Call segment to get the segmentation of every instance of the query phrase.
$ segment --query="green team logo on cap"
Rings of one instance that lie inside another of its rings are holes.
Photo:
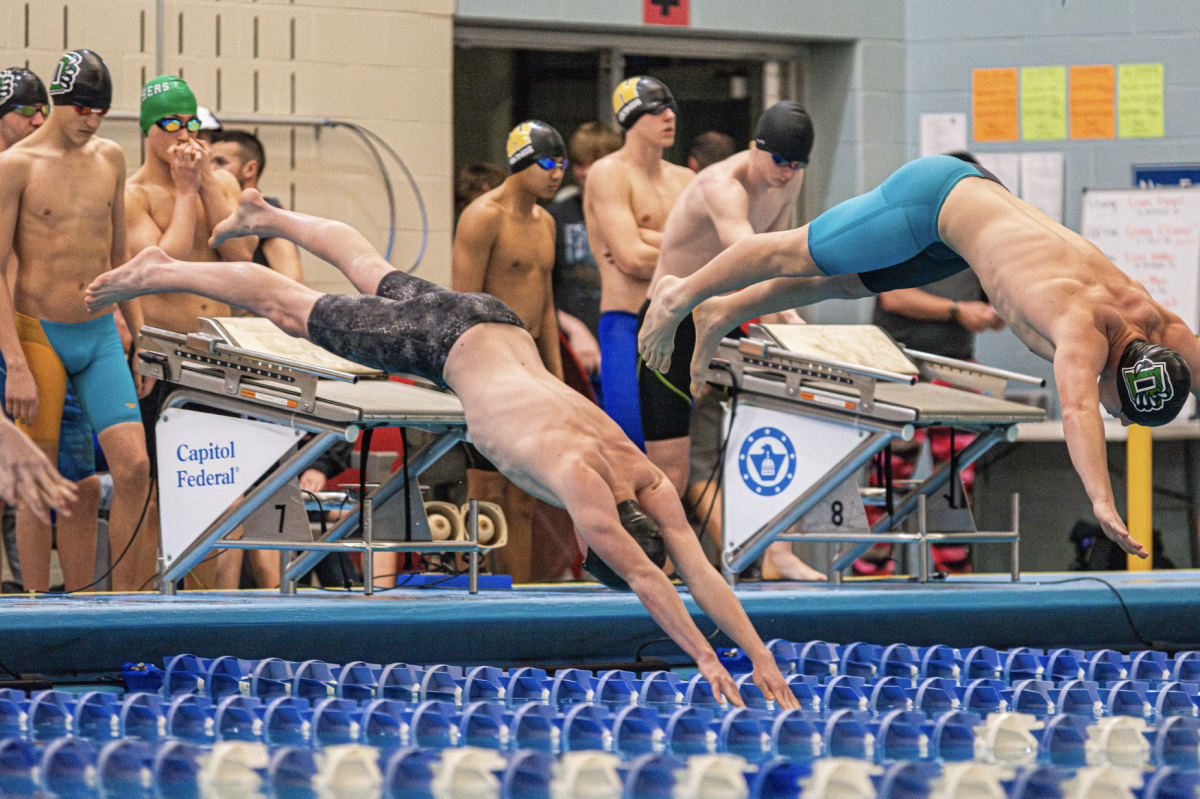
[[[76,79],[79,73],[82,56],[75,52],[67,52],[59,61],[54,78],[48,91],[52,95],[68,93],[72,90]]]
[[[1134,407],[1143,412],[1161,411],[1174,395],[1173,387],[1164,362],[1142,358],[1131,367],[1123,368],[1121,374]]]

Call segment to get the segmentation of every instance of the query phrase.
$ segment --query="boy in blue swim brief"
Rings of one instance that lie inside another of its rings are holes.
[[[1117,510],[1108,473],[1101,405],[1126,424],[1161,425],[1175,419],[1190,392],[1198,393],[1190,374],[1200,368],[1200,343],[1184,321],[1154,301],[1144,287],[1121,271],[1090,242],[1009,193],[987,172],[950,156],[927,156],[904,166],[873,191],[834,207],[801,229],[744,237],[685,280],[664,278],[656,287],[640,336],[640,351],[648,367],[664,372],[670,365],[675,327],[691,312],[698,337],[691,367],[693,393],[703,386],[706,370],[724,332],[755,316],[829,299],[856,299],[889,290],[922,286],[967,268],[973,269],[1000,317],[1033,353],[1053,363],[1069,452],[1104,532],[1128,552],[1145,558],[1146,550],[1130,536]]]
[[[127,555],[112,569],[114,590],[137,590],[154,574],[157,545],[153,532],[137,535],[144,523],[149,491],[149,465],[137,401],[141,379],[127,359],[111,313],[92,314],[83,303],[83,289],[94,277],[127,260],[124,195],[125,161],[120,145],[95,135],[112,100],[112,80],[104,61],[93,51],[76,50],[61,57],[48,92],[54,109],[41,127],[0,154],[0,263],[8,269],[11,254],[16,256],[15,288],[10,296],[7,280],[0,280],[0,349],[7,363],[6,410],[53,461],[56,456],[68,377],[78,395],[82,408],[105,453],[114,485],[109,531],[111,552]],[[51,532],[48,525],[24,508],[17,512],[17,539],[25,590],[48,590]],[[93,582],[96,529],[94,511],[79,516],[80,528],[73,537],[63,525],[57,532],[66,589],[75,591]],[[141,327],[141,307],[135,302],[121,305],[123,315],[133,331]]]

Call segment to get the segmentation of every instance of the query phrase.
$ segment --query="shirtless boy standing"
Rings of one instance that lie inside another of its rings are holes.
[[[0,265],[15,253],[19,266],[11,306],[6,285],[0,288],[0,345],[7,362],[9,404],[15,417],[53,461],[56,455],[64,397],[69,378],[106,456],[115,483],[110,520],[111,551],[116,559],[132,541],[148,492],[148,459],[137,406],[141,380],[135,369],[132,374],[111,311],[91,314],[83,302],[83,290],[92,279],[127,260],[124,209],[125,160],[117,143],[94,136],[112,101],[112,80],[102,58],[88,50],[67,52],[59,62],[49,91],[55,107],[45,125],[0,155]],[[26,590],[48,590],[51,528],[26,508],[18,514],[18,548]],[[95,558],[95,523],[89,529],[80,524],[76,541],[60,527],[59,548],[67,590],[91,583]],[[157,542],[151,530],[143,530],[112,574],[114,590],[136,590],[153,573]],[[134,330],[142,321],[138,302],[121,302],[121,312]]]
[[[58,439],[58,469],[66,479],[75,483],[74,500],[62,507],[56,522],[65,541],[88,541],[95,535],[100,496],[100,483],[95,470],[94,443],[90,427],[68,380],[68,385]],[[39,77],[27,69],[13,67],[0,72],[0,153],[37,130],[49,116],[50,108],[47,89]],[[94,555],[94,548],[71,549],[60,552],[60,558],[70,558],[72,571],[86,571],[86,561]],[[7,287],[10,292],[14,289],[18,264],[14,254],[7,265]],[[0,403],[5,395],[6,368],[0,352]],[[5,529],[5,547],[11,546]],[[0,513],[5,510],[0,500]]]
[[[1109,477],[1101,405],[1125,422],[1153,426],[1168,423],[1180,412],[1189,390],[1200,394],[1190,375],[1200,369],[1200,344],[1185,322],[1153,300],[1142,285],[1123,273],[1090,242],[1009,193],[989,171],[950,156],[936,155],[910,162],[869,193],[837,205],[801,229],[745,237],[687,279],[664,277],[657,285],[641,336],[641,353],[651,367],[665,372],[670,366],[674,327],[695,308],[696,345],[691,367],[693,392],[701,387],[710,360],[724,332],[741,321],[763,313],[832,298],[855,298],[927,284],[968,268],[973,269],[1000,316],[1032,352],[1053,363],[1069,454],[1105,533],[1128,552],[1145,558],[1146,550],[1130,536],[1117,510]],[[717,296],[748,286],[752,287],[728,297]]]
[[[799,104],[784,100],[767,109],[760,118],[749,150],[739,152],[703,170],[682,192],[670,212],[662,236],[662,248],[650,285],[650,293],[665,274],[681,279],[697,271],[727,247],[758,232],[787,230],[802,184],[814,137],[811,118]],[[719,545],[720,529],[711,520],[720,518],[718,492],[703,481],[689,487],[690,448],[689,421],[692,414],[689,365],[696,332],[686,317],[675,333],[675,348],[679,356],[665,375],[640,365],[639,374],[642,425],[648,455],[682,493],[686,490],[700,517],[710,519],[709,528]],[[764,552],[762,568],[763,579],[822,580],[826,578],[794,555],[788,542],[775,542]],[[697,403],[717,401],[710,390],[697,397]],[[799,322],[799,317],[793,311],[789,317],[762,321]],[[648,299],[640,311],[639,326],[649,305]]]
[[[95,307],[146,293],[186,290],[237,303],[266,317],[291,335],[306,337],[340,355],[386,371],[415,373],[454,390],[462,403],[473,441],[482,454],[527,492],[569,511],[588,553],[588,568],[611,584],[633,590],[657,623],[691,656],[717,695],[742,705],[737,688],[661,568],[668,554],[696,602],[747,654],[754,666],[754,682],[784,709],[799,704],[730,588],[706,559],[672,486],[598,407],[544,369],[535,343],[517,316],[496,298],[482,294],[457,294],[392,268],[359,233],[343,224],[269,207],[254,190],[246,191],[236,216],[218,228],[216,241],[236,235],[283,236],[338,267],[364,295],[323,295],[254,264],[217,264],[208,269],[174,261],[155,248],[143,253],[121,272],[91,284],[88,301]]]
[[[552,216],[536,203],[553,197],[560,186],[567,163],[566,147],[558,131],[542,121],[530,120],[515,126],[505,143],[510,175],[501,185],[476,198],[462,213],[456,231],[452,260],[452,290],[467,293],[482,292],[496,297],[513,310],[532,335],[545,369],[561,380],[563,376],[560,340],[553,298],[552,276],[555,254],[555,226]],[[468,495],[503,507],[508,525],[508,544],[495,553],[497,571],[511,575],[515,582],[529,582],[533,564],[533,498],[510,481],[469,445],[470,467],[467,472]]]
[[[619,84],[612,99],[616,119],[626,132],[624,145],[618,151],[598,160],[589,171],[584,207],[589,242],[601,274],[600,336],[602,389],[606,411],[636,445],[644,447],[637,381],[637,315],[644,302],[662,242],[662,232],[673,204],[695,173],[663,160],[663,151],[674,144],[677,107],[668,87],[652,77],[632,77]]]
[[[233,211],[240,189],[236,179],[225,170],[212,170],[210,144],[195,138],[200,129],[195,96],[183,79],[168,74],[151,80],[142,90],[139,123],[145,139],[145,161],[125,185],[126,227],[130,255],[135,255],[147,247],[158,246],[173,257],[199,262],[251,259],[257,242],[248,238],[228,242],[215,249],[207,244],[213,228]],[[187,293],[148,297],[143,304],[145,324],[183,334],[196,332],[200,316],[230,316],[230,306]],[[236,588],[242,560],[241,550],[227,550],[198,574],[204,587]],[[142,400],[140,412],[153,464],[156,454],[155,426],[161,399],[154,394]],[[272,554],[259,551],[250,555],[263,588],[278,584],[278,561]],[[155,502],[148,516],[157,528],[157,506]]]

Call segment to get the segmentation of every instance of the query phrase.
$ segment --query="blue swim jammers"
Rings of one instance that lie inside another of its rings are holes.
[[[816,265],[827,275],[858,273],[865,286],[874,293],[926,285],[968,268],[968,264],[938,237],[938,216],[947,195],[965,177],[978,177],[1001,182],[986,169],[951,156],[935,155],[918,159],[903,166],[872,191],[839,204],[810,222],[808,234],[809,251]]]

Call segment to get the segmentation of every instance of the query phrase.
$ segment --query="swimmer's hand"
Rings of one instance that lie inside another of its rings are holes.
[[[198,193],[204,176],[202,171],[204,158],[204,151],[194,144],[195,139],[177,143],[168,148],[168,153],[170,157],[169,168],[172,182],[177,191],[182,190],[194,193]]]
[[[682,281],[677,277],[666,275],[659,279],[656,285],[639,334],[639,352],[646,367],[664,374],[669,370],[674,347],[675,332],[684,315],[671,307],[672,289]]]
[[[1138,542],[1131,536],[1115,507],[1098,507],[1094,506],[1093,511],[1106,536],[1113,540],[1127,553],[1145,559],[1151,554]]]
[[[735,682],[727,670],[720,662],[715,653],[710,651],[709,655],[704,658],[697,665],[701,674],[711,687],[715,698],[719,701],[725,702],[738,707],[745,707]]]
[[[9,416],[27,426],[32,426],[36,417],[39,406],[39,396],[36,384],[28,365],[23,360],[18,364],[15,360],[8,363],[7,382],[4,391],[4,402],[5,410]]]
[[[45,523],[50,524],[49,512],[51,508],[62,509],[77,499],[74,484],[61,477],[38,446],[5,419],[0,419],[0,450],[6,454],[0,465],[0,499],[23,504]]]
[[[754,667],[753,674],[753,680],[766,699],[774,701],[780,709],[799,709],[800,705],[779,669],[772,654],[764,647],[761,653],[751,658]]]

